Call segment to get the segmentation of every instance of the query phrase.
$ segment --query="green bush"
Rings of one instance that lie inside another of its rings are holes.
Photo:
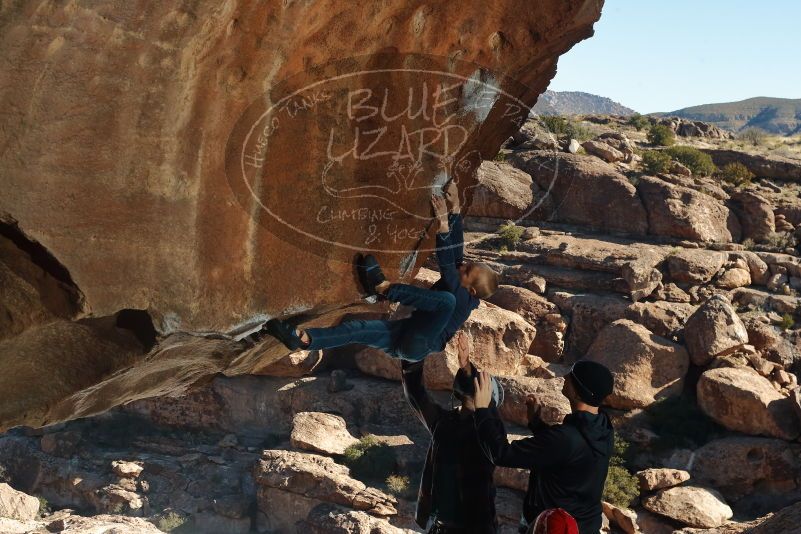
[[[520,226],[515,225],[513,221],[508,221],[499,227],[498,234],[503,243],[500,247],[506,247],[506,250],[514,250],[521,241],[525,228]]]
[[[792,315],[788,313],[784,313],[782,317],[782,321],[779,325],[782,330],[787,330],[793,327],[795,323],[795,321]]]
[[[499,152],[494,156],[493,160],[495,161],[502,162],[506,161],[506,154],[503,152]]]
[[[746,185],[751,182],[755,175],[744,165],[738,162],[732,162],[723,166],[719,173],[720,180],[721,179],[736,186]]]
[[[394,450],[388,445],[379,441],[375,436],[368,435],[360,439],[358,443],[350,446],[345,451],[342,458],[344,464],[349,467],[353,477],[363,481],[378,482],[385,481],[395,469],[397,462]]]
[[[650,126],[650,120],[638,113],[636,113],[630,116],[627,123],[638,131],[640,131]]]
[[[711,156],[693,147],[687,146],[674,146],[664,150],[672,159],[681,163],[690,169],[693,175],[702,176],[709,176],[718,171],[712,160]]]
[[[793,248],[796,244],[795,240],[792,234],[788,232],[773,232],[767,237],[766,242],[771,247],[782,250],[788,248]]]
[[[178,529],[184,525],[187,521],[186,517],[173,511],[170,511],[158,518],[155,525],[158,529],[164,532],[171,532]]]
[[[675,142],[675,134],[670,128],[664,125],[657,124],[652,126],[651,127],[647,135],[647,141],[653,145],[662,146],[672,146]]]
[[[637,478],[628,471],[624,466],[611,464],[610,465],[603,491],[603,500],[614,504],[615,506],[627,508],[631,506],[639,497],[639,486]]]
[[[562,116],[554,115],[542,116],[541,119],[547,130],[557,136],[565,135],[568,128],[568,120]]]
[[[649,406],[645,411],[648,424],[659,436],[654,445],[655,449],[665,450],[677,448],[696,448],[722,435],[723,429],[701,411],[694,399],[686,395],[682,395],[661,400]]]
[[[37,496],[39,503],[39,516],[45,516],[51,514],[52,510],[48,501],[45,497]]]
[[[610,461],[609,471],[605,483],[603,495],[603,499],[620,507],[629,507],[639,496],[639,485],[636,477],[631,474],[626,467],[626,463],[630,453],[629,452],[630,444],[618,435],[616,434],[614,440],[614,451]]]
[[[409,477],[395,474],[393,474],[386,478],[385,483],[389,492],[395,496],[410,500],[415,497]]]
[[[577,121],[560,116],[554,115],[552,116],[542,116],[542,120],[546,128],[557,137],[565,137],[575,139],[579,141],[585,141],[593,137],[593,133],[587,128],[583,126]]]
[[[752,127],[747,129],[740,133],[739,138],[744,141],[748,142],[754,146],[758,146],[764,143],[766,136],[765,132],[761,129]]]
[[[649,174],[654,174],[665,173],[669,171],[671,164],[671,157],[663,151],[657,150],[646,150],[642,156],[642,164],[645,171]]]

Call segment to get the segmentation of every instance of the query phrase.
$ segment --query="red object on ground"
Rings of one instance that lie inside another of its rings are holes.
[[[567,512],[560,508],[556,508],[543,511],[537,518],[531,531],[532,534],[579,534],[578,526],[574,518]]]

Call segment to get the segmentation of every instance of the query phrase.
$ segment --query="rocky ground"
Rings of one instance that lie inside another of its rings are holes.
[[[796,244],[801,236],[801,161],[779,156],[718,152],[728,135],[704,124],[665,120],[681,143],[704,148],[721,167],[733,157],[754,172],[753,182],[737,187],[713,176],[696,176],[685,165],[673,164],[669,173],[646,175],[640,162],[646,134],[613,117],[586,117],[582,141],[548,134],[543,123],[533,118],[506,144],[496,160],[483,162],[467,219],[468,258],[491,263],[503,276],[500,291],[472,315],[461,334],[470,339],[476,364],[500,376],[507,393],[502,412],[513,436],[525,435],[526,397],[534,396],[548,421],[557,423],[570,409],[559,392],[569,364],[581,356],[603,362],[616,373],[616,387],[607,404],[622,438],[608,486],[605,512],[611,531],[655,533],[791,533],[801,519],[801,337],[798,292],[801,288],[801,262]],[[231,532],[411,532],[417,480],[429,439],[401,396],[398,363],[370,349],[355,349],[325,352],[296,352],[244,376],[218,376],[198,389],[133,402],[105,414],[35,430],[18,427],[0,439],[0,530],[4,532]],[[527,480],[525,471],[498,469],[498,507],[503,532],[514,532]],[[452,345],[426,360],[425,381],[444,405],[457,363]],[[232,350],[230,341],[186,336],[161,345],[185,358],[201,343],[214,346],[219,358]],[[324,323],[372,313],[403,314],[405,310],[357,306],[317,319]],[[270,339],[237,355],[238,362],[253,361],[281,350]],[[428,285],[438,277],[431,263],[417,274],[415,284]]]

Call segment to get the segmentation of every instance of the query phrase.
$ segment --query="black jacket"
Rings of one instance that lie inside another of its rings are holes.
[[[415,520],[420,527],[426,528],[437,504],[450,511],[453,518],[439,515],[437,519],[450,521],[467,528],[469,532],[477,534],[492,534],[496,532],[495,489],[493,481],[494,466],[487,446],[480,443],[474,416],[460,413],[456,410],[446,410],[431,399],[423,385],[423,361],[417,362],[402,361],[402,379],[405,396],[432,436],[432,440],[427,453],[419,490]]]
[[[596,415],[585,412],[575,412],[566,416],[562,424],[551,426],[542,425],[532,429],[533,436],[509,443],[503,423],[494,410],[482,409],[476,412],[477,427],[483,441],[488,444],[496,465],[531,469],[529,484],[524,504],[524,517],[529,524],[544,510],[559,507],[564,509],[576,519],[581,534],[597,534],[601,528],[602,494],[614,445],[614,432],[608,416],[602,412]]]

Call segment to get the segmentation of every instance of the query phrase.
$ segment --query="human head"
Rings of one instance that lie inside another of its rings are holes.
[[[464,287],[474,296],[481,299],[487,299],[496,291],[499,283],[499,279],[498,274],[487,265],[479,262],[466,262],[459,267],[460,275],[460,284]]]
[[[456,399],[460,401],[463,408],[470,411],[475,411],[474,397],[475,389],[475,380],[479,377],[479,372],[471,362],[467,368],[460,368],[455,375],[453,385],[453,394]],[[504,393],[503,389],[496,379],[492,376],[492,405],[499,408],[503,402],[504,397]]]
[[[565,382],[562,392],[570,401],[574,409],[579,403],[595,408],[599,407],[607,396],[613,392],[614,380],[612,373],[603,365],[597,362],[586,360],[579,360],[571,367],[570,371],[565,377]]]
[[[531,532],[533,534],[578,534],[579,532],[576,520],[567,512],[560,508],[556,508],[546,510],[540,513],[536,519]]]

